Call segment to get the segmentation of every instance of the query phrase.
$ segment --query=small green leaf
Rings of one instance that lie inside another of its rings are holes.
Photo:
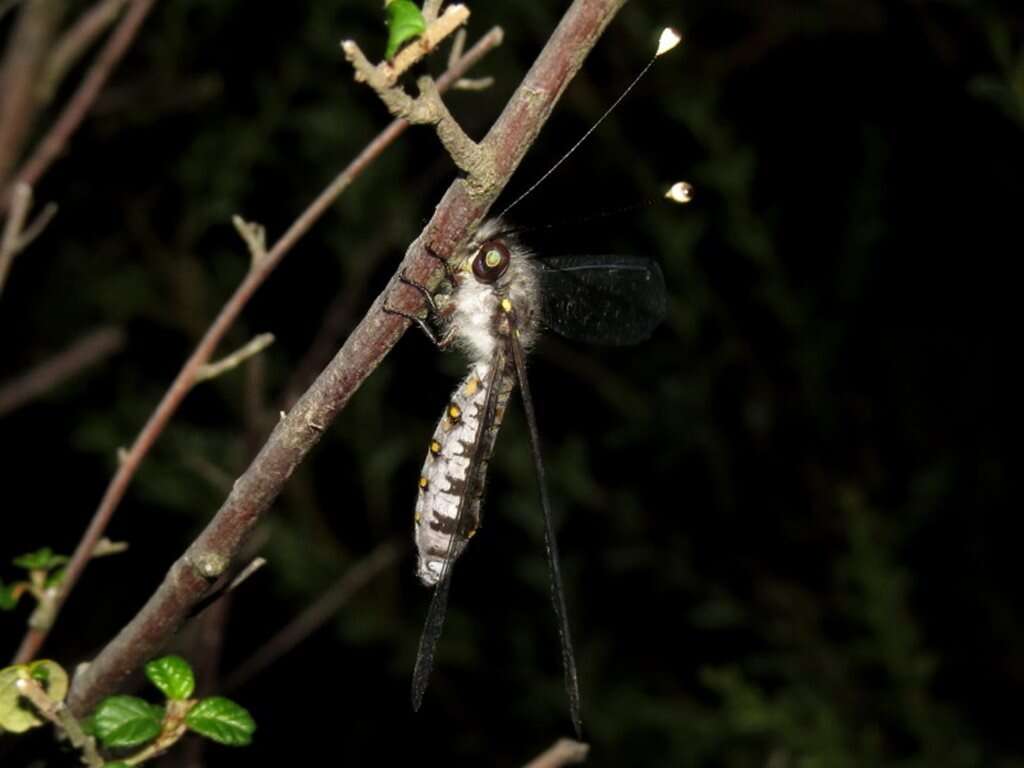
[[[27,665],[19,665],[0,669],[0,729],[15,733],[20,733],[41,725],[43,721],[36,715],[32,706],[21,694],[17,687],[18,680],[29,678],[31,674]]]
[[[160,733],[164,712],[161,708],[135,697],[120,695],[106,698],[98,706],[93,716],[93,727],[98,738],[106,747],[131,747],[150,741]]]
[[[247,710],[229,699],[222,697],[213,697],[202,700],[187,713],[185,721],[189,729],[219,743],[230,746],[244,746],[250,743],[256,724]]]
[[[410,0],[394,0],[385,8],[388,15],[387,24],[389,28],[389,34],[385,57],[390,60],[403,44],[414,38],[419,37],[426,29],[426,23],[418,7]]]
[[[148,662],[145,666],[145,674],[153,684],[170,699],[177,700],[189,699],[196,686],[192,669],[186,660],[178,656],[167,656]]]
[[[56,555],[50,547],[44,547],[34,552],[27,553],[17,557],[13,560],[13,564],[27,570],[48,570],[68,562],[68,557],[61,555]]]
[[[6,585],[0,579],[0,610],[8,611],[13,610],[16,606],[22,590],[15,590],[16,584]]]
[[[28,669],[32,678],[41,683],[48,697],[55,701],[63,701],[67,694],[69,687],[69,677],[65,669],[55,661],[43,659],[28,663]]]
[[[130,764],[122,761],[118,761],[116,762],[110,762],[104,763],[104,768],[130,768]]]

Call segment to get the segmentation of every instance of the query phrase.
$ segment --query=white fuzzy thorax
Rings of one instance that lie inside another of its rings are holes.
[[[539,320],[539,291],[538,268],[531,253],[512,235],[499,237],[510,251],[510,264],[504,275],[492,285],[477,280],[472,270],[472,262],[481,246],[508,228],[501,219],[491,219],[480,226],[456,265],[457,283],[451,299],[455,307],[451,323],[451,331],[465,353],[475,362],[491,360],[502,329],[502,313],[499,306],[502,298],[509,298],[515,309],[519,323],[521,345],[528,350],[535,338]]]

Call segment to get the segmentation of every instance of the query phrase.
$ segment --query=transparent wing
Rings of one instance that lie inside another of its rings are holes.
[[[545,325],[566,338],[587,343],[611,345],[628,345],[647,339],[665,317],[667,300],[663,274],[655,261],[641,257],[606,255],[574,255],[542,259],[540,272],[543,319]]]

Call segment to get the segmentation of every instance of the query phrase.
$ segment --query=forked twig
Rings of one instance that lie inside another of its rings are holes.
[[[53,203],[48,203],[32,222],[26,226],[27,217],[33,203],[33,192],[30,185],[23,183],[15,184],[10,211],[0,241],[0,294],[2,292],[14,258],[28,247],[42,232],[57,213],[57,206]]]

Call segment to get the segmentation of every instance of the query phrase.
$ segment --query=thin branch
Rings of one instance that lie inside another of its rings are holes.
[[[0,244],[0,294],[2,292],[15,257],[29,246],[42,232],[57,213],[57,206],[53,203],[48,203],[32,222],[26,226],[26,221],[33,202],[32,188],[26,184],[20,183],[15,185],[10,212],[6,222]]]
[[[380,573],[397,561],[404,549],[397,541],[389,541],[380,545],[367,556],[354,564],[330,587],[311,604],[242,663],[228,677],[224,686],[225,692],[235,689],[261,673],[280,658],[288,653],[336,614],[353,596],[370,583]]]
[[[66,599],[86,567],[94,544],[103,534],[140,464],[193,385],[198,371],[210,359],[219,343],[254,293],[287,254],[363,170],[406,130],[408,123],[397,120],[388,125],[320,194],[292,224],[261,261],[258,269],[251,269],[220,312],[182,368],[130,448],[126,451],[68,565],[60,596],[60,604]],[[501,43],[503,35],[500,28],[494,28],[477,42],[457,66],[446,73],[439,83],[439,87],[447,87],[462,76],[488,52]],[[37,656],[49,630],[42,628],[31,628],[23,639],[15,663],[22,663]]]
[[[586,55],[625,0],[575,0],[483,143],[494,158],[495,174],[490,184],[476,184],[475,195],[464,181],[458,178],[449,188],[422,234],[411,244],[395,275],[325,370],[274,429],[258,455],[236,482],[227,499],[201,534],[170,568],[161,585],[137,614],[74,681],[69,700],[75,713],[88,712],[101,697],[118,688],[130,673],[159,652],[213,582],[195,566],[198,561],[215,559],[226,567],[248,535],[281,492],[288,479],[363,382],[381,362],[408,327],[409,320],[383,309],[386,299],[392,308],[412,312],[422,309],[423,298],[415,290],[402,290],[399,274],[422,282],[439,268],[426,246],[439,253],[450,253],[467,238],[486,213],[533,142],[567,84],[581,66]]]
[[[471,140],[447,109],[432,78],[426,76],[418,79],[419,96],[415,98],[409,96],[401,86],[395,86],[391,80],[369,61],[354,41],[348,40],[342,42],[343,52],[355,70],[357,80],[365,81],[376,93],[394,117],[404,119],[414,124],[424,124],[434,126],[440,140],[457,167],[472,178],[486,176],[489,157],[476,142]]]
[[[197,383],[215,378],[228,371],[232,370],[270,346],[274,341],[274,334],[265,333],[257,336],[233,353],[213,363],[209,363],[200,367],[195,376],[194,383]]]
[[[39,683],[31,677],[20,679],[15,684],[19,693],[30,701],[40,714],[65,733],[73,747],[82,751],[84,763],[91,768],[100,768],[105,764],[97,752],[94,739],[86,734],[78,721],[63,702],[52,700]]]
[[[245,243],[250,253],[252,269],[258,268],[261,262],[267,258],[265,228],[258,223],[246,221],[240,215],[232,216],[232,224]]]
[[[113,70],[127,51],[156,0],[131,0],[130,6],[100,52],[56,121],[15,175],[15,180],[34,186],[63,150],[90,110]],[[0,212],[7,208],[11,194],[11,187],[0,193]]]
[[[438,16],[443,0],[425,0],[422,9],[422,14],[427,24],[432,23]]]
[[[381,75],[390,85],[394,85],[405,72],[429,54],[450,35],[466,23],[470,15],[469,9],[464,5],[453,5],[448,7],[441,16],[432,21],[427,19],[428,26],[419,38],[402,48],[392,60],[382,62],[378,68]]]
[[[84,370],[99,363],[115,354],[124,346],[125,338],[123,331],[115,327],[105,327],[91,332],[48,360],[15,379],[0,385],[0,418],[16,410],[77,376]]]
[[[561,738],[555,744],[525,765],[524,768],[559,768],[566,765],[584,763],[589,753],[589,745],[566,738]]]
[[[85,11],[81,15],[59,39],[48,57],[37,90],[37,96],[43,103],[48,102],[66,74],[85,53],[114,22],[129,0],[98,0],[94,5]]]
[[[40,105],[36,99],[35,86],[53,38],[57,31],[66,3],[61,0],[25,0],[21,8],[7,43],[0,73],[0,185],[6,184],[10,172],[21,154],[24,142],[35,121]]]

